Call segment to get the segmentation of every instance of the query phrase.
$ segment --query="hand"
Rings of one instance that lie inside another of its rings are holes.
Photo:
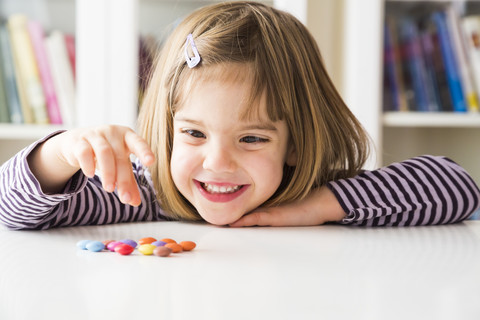
[[[305,226],[320,225],[330,221],[340,221],[346,215],[332,192],[325,186],[314,190],[304,199],[298,201],[275,207],[263,208],[259,208],[245,215],[234,223],[230,224],[231,227],[260,226]]]
[[[73,174],[80,169],[87,177],[94,177],[96,170],[101,179],[103,188],[109,192],[113,192],[116,186],[121,202],[135,206],[141,203],[140,194],[133,173],[129,154],[135,154],[144,165],[148,166],[154,162],[154,155],[147,143],[130,128],[112,125],[98,127],[79,129],[64,132],[47,140],[32,156],[29,163],[34,173],[44,189],[51,191],[58,191]]]

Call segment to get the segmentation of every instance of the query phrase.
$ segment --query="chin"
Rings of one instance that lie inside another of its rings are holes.
[[[222,226],[227,225],[236,221],[241,217],[231,217],[221,216],[217,216],[211,217],[213,216],[204,215],[200,214],[205,221],[213,225]]]

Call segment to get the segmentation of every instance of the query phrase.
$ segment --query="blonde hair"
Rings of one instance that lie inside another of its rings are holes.
[[[304,25],[290,14],[256,2],[235,1],[208,6],[197,10],[186,18],[173,32],[160,55],[145,95],[139,118],[139,133],[148,141],[158,160],[150,169],[158,200],[165,211],[173,218],[192,220],[201,219],[195,209],[180,193],[173,182],[170,171],[170,162],[173,144],[173,116],[189,77],[211,66],[232,63],[250,63],[253,80],[251,94],[253,101],[265,91],[267,98],[267,112],[272,121],[285,120],[290,132],[290,139],[296,150],[297,162],[295,168],[285,165],[283,181],[276,192],[264,205],[271,206],[304,198],[314,188],[322,185],[331,180],[353,176],[361,169],[368,155],[368,138],[363,128],[345,104],[328,76],[315,41]],[[186,39],[191,32],[201,57],[201,63],[191,70],[186,64],[184,50]]]

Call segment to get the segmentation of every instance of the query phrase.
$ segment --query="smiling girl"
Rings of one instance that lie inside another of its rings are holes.
[[[139,135],[129,128],[113,125],[54,133],[26,148],[2,166],[0,173],[0,220],[12,229],[45,229],[50,227],[156,220],[203,220],[216,225],[244,226],[259,225],[287,226],[298,225],[317,225],[329,222],[374,226],[397,226],[453,223],[467,219],[479,206],[479,189],[465,170],[448,158],[427,156],[415,158],[370,172],[360,171],[368,155],[368,140],[364,130],[340,97],[327,74],[315,42],[305,27],[291,15],[259,3],[239,1],[208,6],[193,13],[180,24],[169,38],[157,62],[139,116]],[[129,157],[133,152],[138,160],[132,164]]]

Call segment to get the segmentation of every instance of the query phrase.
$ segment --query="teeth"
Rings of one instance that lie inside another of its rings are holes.
[[[203,188],[210,193],[231,193],[235,192],[241,188],[241,185],[233,186],[223,186],[211,185],[206,183],[202,183]]]

